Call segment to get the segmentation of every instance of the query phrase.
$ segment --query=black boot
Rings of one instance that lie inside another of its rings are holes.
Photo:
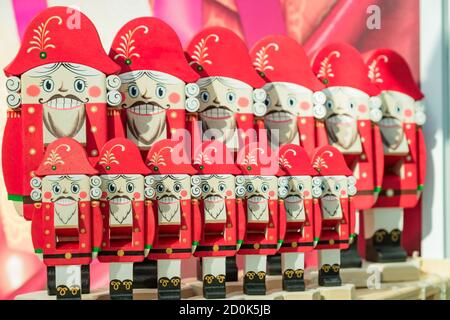
[[[48,267],[47,268],[47,292],[49,296],[52,296],[57,295],[56,280],[55,268],[54,266],[50,266]]]
[[[362,261],[358,251],[358,235],[356,235],[351,244],[349,248],[345,250],[341,250],[341,268],[361,268],[362,264]]]
[[[57,300],[81,300],[81,288],[77,286],[68,287],[64,285],[61,285],[56,288],[56,296]]]
[[[181,278],[179,277],[174,277],[170,279],[166,277],[165,277],[158,279],[158,299],[161,300],[180,300],[181,298]]]
[[[238,281],[238,270],[236,260],[236,256],[232,256],[230,257],[226,257],[226,281],[229,282]]]
[[[219,275],[215,277],[209,274],[204,276],[203,283],[203,295],[205,299],[222,299],[226,298],[226,279],[225,275]]]
[[[90,266],[88,265],[82,265],[81,268],[81,282],[82,294],[89,294],[90,292]]]
[[[134,288],[143,289],[153,288],[157,288],[157,261],[145,259],[143,262],[137,262],[133,263],[133,284]]]
[[[267,263],[268,275],[280,275],[282,274],[281,265],[281,254],[275,254],[277,255],[272,255],[267,257]]]
[[[340,268],[339,264],[335,264],[331,266],[327,264],[323,265],[319,271],[319,275],[318,278],[319,286],[330,287],[334,287],[343,285],[339,274]]]
[[[244,287],[244,294],[249,295],[266,295],[266,284],[265,280],[266,276],[266,273],[261,271],[257,273],[253,272],[254,271],[250,271],[245,274],[244,279],[243,285]]]
[[[111,300],[132,300],[133,298],[133,281],[129,280],[120,281],[120,280],[115,279],[110,281],[110,296]]]
[[[300,269],[295,270],[295,271],[291,269],[287,269],[283,274],[282,284],[283,286],[283,290],[285,291],[292,292],[296,292],[305,291],[304,272],[304,270]]]
[[[406,261],[407,257],[406,251],[402,248],[401,243],[401,230],[396,229],[389,233],[385,230],[380,230],[376,231],[372,239],[366,239],[366,258],[368,261],[385,263],[390,262],[402,262]]]

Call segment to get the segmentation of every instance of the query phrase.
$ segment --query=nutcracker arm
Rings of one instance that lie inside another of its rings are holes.
[[[32,241],[35,253],[37,254],[40,260],[43,260],[43,234],[42,207],[42,203],[35,203],[32,218],[31,227],[31,231]]]
[[[192,202],[192,211],[193,209],[192,216],[192,253],[194,253],[201,239],[202,235],[202,218],[201,211],[198,199],[193,199]]]
[[[339,229],[340,229],[339,238],[341,240],[347,240],[347,243],[340,244],[339,247],[341,249],[347,249],[349,245],[351,240],[355,236],[353,235],[354,229],[355,215],[351,213],[350,206],[351,206],[350,202],[350,198],[345,199],[340,199],[340,203],[342,211],[343,218],[340,224]],[[353,223],[353,228],[352,226]]]
[[[313,234],[314,240],[313,239],[314,244],[314,248],[317,245],[320,239],[322,227],[322,214],[320,202],[320,199],[313,199],[313,209],[314,215],[313,213],[314,220],[313,225],[314,223],[314,236]]]
[[[245,210],[244,203],[242,199],[238,198],[237,200],[236,198],[237,212],[237,250],[239,250],[244,240],[246,229],[246,223],[247,225]]]
[[[316,145],[321,146],[329,145],[328,137],[325,124],[325,121],[320,120],[316,120]]]
[[[350,242],[348,243],[352,243],[354,238],[356,237],[356,229],[355,231],[356,225],[356,208],[355,210],[354,202],[352,198],[349,198],[349,223],[350,227],[349,234]]]
[[[278,237],[278,241],[277,248],[278,250],[282,247],[281,246],[283,243],[286,232],[286,226],[287,222],[286,217],[286,212],[284,204],[284,202],[282,199],[278,200],[279,204],[278,207],[279,223],[278,230],[279,230]]]
[[[144,256],[147,257],[152,247],[152,245],[154,241],[156,230],[156,222],[155,215],[153,207],[153,201],[151,200],[146,200],[145,203],[145,220],[146,224],[145,231],[145,237]]]
[[[91,202],[92,222],[92,257],[93,259],[97,258],[98,252],[100,251],[103,234],[103,221],[99,201],[93,201]]]
[[[382,139],[380,130],[378,126],[374,124],[373,129],[373,142],[374,150],[373,154],[375,162],[375,171],[374,178],[375,188],[374,193],[377,194],[381,191],[382,183],[384,172],[384,151]]]
[[[422,127],[418,127],[417,131],[418,145],[418,162],[419,167],[418,174],[418,189],[420,192],[423,191],[426,175],[426,164],[427,160],[426,149],[425,140],[423,132]]]

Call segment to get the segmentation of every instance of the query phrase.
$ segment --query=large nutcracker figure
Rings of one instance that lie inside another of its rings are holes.
[[[342,43],[337,43],[326,46],[316,55],[313,65],[313,69],[317,76],[325,84],[326,106],[327,111],[324,121],[317,121],[317,145],[330,145],[335,147],[343,154],[348,167],[352,170],[357,181],[356,185],[358,192],[353,199],[356,215],[355,230],[351,232],[359,235],[359,212],[373,207],[380,191],[383,177],[384,163],[382,140],[377,123],[381,120],[381,101],[378,97],[380,90],[372,84],[367,76],[367,68],[360,53],[350,45]],[[356,235],[348,250],[342,250],[341,267],[361,267],[362,263],[358,250],[358,238]]]
[[[157,260],[157,268],[158,298],[164,300],[181,299],[181,260],[191,258],[193,225],[197,226],[198,231],[201,227],[201,218],[193,219],[191,211],[191,176],[196,172],[191,165],[191,160],[186,152],[182,142],[167,139],[156,142],[150,150],[146,160],[151,172],[145,179],[146,187],[145,191],[147,200],[146,205],[148,219],[155,221],[155,233],[153,244],[148,243],[146,247],[151,248],[147,259]]]
[[[25,33],[22,45],[16,57],[4,70],[7,76],[8,102],[7,122],[3,139],[3,170],[9,199],[14,201],[18,212],[28,220],[32,219],[33,205],[29,196],[31,189],[27,181],[34,173],[43,157],[46,147],[52,142],[62,137],[69,137],[75,139],[85,147],[91,162],[95,163],[99,151],[107,140],[107,104],[115,105],[120,103],[120,95],[117,90],[121,80],[116,76],[107,76],[116,73],[120,68],[106,55],[94,25],[84,14],[72,8],[64,7],[49,7],[32,20]]]
[[[154,224],[153,217],[146,217],[144,186],[144,176],[150,172],[143,162],[138,147],[131,141],[124,138],[118,138],[108,141],[102,148],[97,166],[101,180],[101,209],[104,227],[101,248],[98,258],[100,262],[109,263],[110,275],[110,299],[133,299],[133,263],[142,261],[148,252],[144,246],[152,244],[154,233]]]
[[[422,130],[426,118],[422,100],[424,96],[414,80],[412,74],[406,61],[396,52],[386,49],[380,49],[367,54],[368,75],[373,84],[379,87],[381,91],[382,108],[383,116],[379,124],[382,137],[385,165],[382,190],[374,209],[365,212],[365,222],[366,254],[369,261],[386,262],[405,261],[407,254],[401,244],[403,228],[403,213],[404,209],[417,207],[425,183],[426,165],[426,152],[425,141]]]
[[[318,281],[320,286],[339,286],[342,284],[340,276],[340,251],[348,248],[354,235],[355,225],[355,210],[352,197],[356,194],[356,179],[352,176],[352,172],[348,167],[342,154],[337,148],[330,146],[324,146],[316,149],[312,158],[312,165],[319,175],[313,181],[313,187],[320,187],[322,192],[320,198],[313,200],[317,202],[314,212],[317,221],[321,221],[321,228],[316,240],[317,244],[319,263],[319,276]]]
[[[31,194],[34,209],[32,223],[32,238],[35,251],[47,266],[48,274],[53,275],[47,279],[48,294],[56,294],[57,299],[81,299],[82,283],[81,269],[83,265],[89,265],[91,261],[95,259],[99,250],[102,236],[102,223],[99,200],[101,193],[99,187],[99,177],[95,176],[97,172],[90,164],[86,153],[81,144],[70,138],[60,138],[49,145],[44,155],[43,159],[30,183],[33,188]]]
[[[222,143],[216,140],[205,142],[198,146],[193,156],[193,166],[197,171],[197,175],[191,177],[191,188],[193,211],[193,237],[194,255],[201,258],[202,268],[203,292],[204,298],[226,298],[226,257],[235,256],[243,239],[245,230],[245,218],[242,210],[238,212],[236,207],[242,205],[235,199],[235,175],[239,174],[240,170],[235,164],[232,152]]]
[[[236,177],[236,194],[239,198],[238,211],[243,213],[244,218],[242,220],[245,225],[245,237],[238,253],[244,255],[244,293],[250,295],[266,295],[266,274],[267,256],[276,254],[282,243],[286,228],[285,210],[278,211],[278,185],[276,175],[278,171],[278,159],[268,146],[260,143],[253,143],[244,147],[238,154],[237,163],[241,170],[243,175]]]
[[[311,252],[316,245],[315,240],[316,236],[320,235],[321,225],[321,215],[314,216],[314,209],[319,210],[316,198],[319,198],[322,192],[319,181],[315,177],[318,173],[312,168],[310,159],[304,148],[293,144],[284,146],[279,149],[278,195],[279,199],[279,207],[280,215],[286,216],[286,228],[284,240],[279,251],[281,255],[283,290],[288,291],[305,291],[304,275],[305,265],[304,260],[305,252]]]

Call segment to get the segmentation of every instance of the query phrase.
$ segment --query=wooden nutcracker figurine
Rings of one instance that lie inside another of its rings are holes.
[[[425,183],[426,163],[426,148],[422,128],[425,123],[426,118],[422,100],[424,96],[414,80],[412,74],[406,61],[396,52],[386,49],[379,49],[365,55],[368,68],[368,75],[373,84],[379,87],[381,91],[382,109],[383,114],[379,125],[382,137],[385,165],[382,190],[374,209],[365,212],[365,231],[367,259],[371,261],[385,262],[406,261],[407,252],[402,248],[403,216],[404,209],[417,207]]]
[[[139,150],[133,142],[124,138],[118,138],[108,141],[101,150],[97,168],[100,174],[102,195],[100,201],[104,227],[101,248],[98,258],[100,262],[109,263],[110,275],[110,299],[133,299],[133,262],[142,262],[145,256],[145,245],[151,245],[154,234],[154,222],[152,217],[146,217],[145,207],[144,176],[150,172],[141,158]]]
[[[191,258],[193,225],[197,224],[197,229],[201,228],[201,222],[200,218],[193,219],[191,211],[191,189],[190,176],[196,172],[191,165],[191,160],[186,153],[183,143],[175,140],[161,140],[153,145],[146,159],[146,163],[152,173],[145,178],[146,187],[145,191],[146,199],[147,216],[155,222],[155,234],[153,242],[146,245],[151,250],[147,259],[157,260],[158,299],[165,300],[181,299],[181,260]]]
[[[286,216],[286,230],[283,243],[278,251],[281,253],[282,271],[283,290],[288,291],[305,291],[304,274],[305,265],[304,260],[305,252],[311,252],[316,245],[315,238],[320,235],[321,225],[321,215],[314,216],[314,207],[318,204],[314,199],[320,197],[322,190],[318,185],[322,184],[316,179],[317,171],[312,168],[310,159],[305,150],[301,146],[291,144],[280,147],[279,152],[278,193],[279,201],[279,209],[280,215]]]
[[[102,236],[102,222],[99,204],[98,200],[101,194],[99,177],[95,176],[97,172],[90,164],[86,153],[81,144],[70,138],[60,138],[49,145],[39,166],[35,172],[30,184],[32,188],[31,197],[34,202],[34,209],[32,223],[32,238],[35,251],[47,266],[49,277],[47,281],[49,294],[56,294],[57,299],[81,299],[82,283],[81,269],[83,265],[89,265],[96,257],[99,250]]]
[[[337,148],[330,146],[324,146],[316,149],[312,158],[312,165],[319,175],[313,181],[313,187],[320,187],[322,192],[319,200],[315,200],[317,203],[314,210],[314,214],[317,220],[321,222],[321,226],[320,233],[315,235],[317,244],[319,263],[319,276],[318,281],[320,286],[339,286],[342,284],[340,276],[340,251],[348,248],[354,235],[355,219],[355,210],[352,197],[356,194],[356,179],[352,176],[352,172],[348,167],[342,154]]]
[[[235,153],[246,144],[257,140],[258,130],[262,127],[256,123],[256,118],[265,115],[266,107],[264,103],[266,96],[264,90],[260,89],[265,83],[258,75],[254,69],[246,45],[240,37],[228,29],[221,27],[211,27],[205,29],[196,35],[188,46],[187,53],[191,65],[200,76],[198,83],[200,90],[199,98],[200,106],[197,110],[189,109],[188,123],[191,133],[193,144],[192,150],[195,151],[197,145],[204,141],[215,139],[225,143],[229,150]],[[227,260],[227,279],[237,281],[237,267],[234,258],[230,256]]]
[[[243,175],[236,177],[236,194],[239,198],[238,211],[243,216],[242,220],[245,224],[245,237],[238,253],[244,255],[244,293],[250,295],[266,295],[266,270],[267,256],[276,254],[282,243],[286,228],[285,210],[278,211],[278,185],[276,175],[278,171],[278,159],[268,146],[260,143],[253,143],[244,147],[238,154],[237,163],[241,170]]]
[[[3,139],[3,171],[9,199],[14,201],[18,212],[30,221],[33,210],[32,202],[29,196],[31,189],[27,181],[37,168],[42,160],[46,147],[58,138],[67,137],[75,139],[85,147],[93,164],[107,138],[106,115],[107,104],[114,105],[120,103],[120,95],[117,90],[121,80],[116,76],[107,76],[116,73],[120,68],[106,55],[94,25],[85,15],[75,9],[57,6],[46,9],[33,19],[26,30],[21,47],[16,57],[4,70],[7,76],[8,102],[7,122]]]
[[[191,189],[193,209],[193,236],[194,256],[202,258],[203,296],[208,299],[212,298],[219,299],[226,297],[226,257],[231,257],[235,255],[242,241],[245,230],[245,217],[237,215],[237,201],[235,197],[235,175],[241,173],[235,164],[232,152],[222,143],[216,140],[205,142],[198,147],[193,157],[193,166],[197,171],[197,175],[191,177]]]
[[[373,207],[380,191],[383,177],[384,161],[381,135],[377,124],[381,119],[381,101],[378,97],[380,90],[372,84],[367,76],[367,68],[361,55],[356,49],[346,43],[337,43],[326,46],[316,55],[313,65],[313,69],[317,76],[325,84],[326,106],[327,111],[324,120],[317,122],[317,138],[318,145],[330,145],[335,147],[343,154],[348,167],[352,170],[357,181],[356,185],[358,192],[353,199],[355,208],[357,210],[354,234],[359,235],[359,212]],[[358,252],[358,239],[356,235],[349,249],[341,251],[341,267],[361,267],[362,261]]]
[[[199,91],[198,87],[195,83],[200,77],[189,65],[178,37],[174,30],[167,24],[159,19],[151,17],[142,17],[131,20],[120,29],[113,41],[109,56],[121,66],[120,75],[122,82],[120,90],[123,96],[123,101],[119,108],[112,108],[107,111],[111,137],[125,136],[136,144],[143,153],[144,159],[153,144],[164,139],[171,138],[178,131],[185,128],[186,110],[197,110],[199,105],[197,98]]]

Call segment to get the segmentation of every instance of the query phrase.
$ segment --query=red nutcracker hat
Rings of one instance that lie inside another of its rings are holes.
[[[187,54],[191,64],[200,75],[202,77],[226,77],[242,81],[254,88],[261,88],[265,83],[258,75],[253,66],[246,46],[242,39],[229,29],[221,27],[211,27],[203,30],[194,37],[187,49]]]
[[[196,173],[196,170],[191,166],[191,162],[186,153],[183,142],[171,140],[172,139],[165,139],[154,144],[147,155],[146,163],[150,169],[152,174],[189,174],[191,175]]]
[[[378,49],[364,54],[365,59],[369,70],[368,72],[369,78],[373,84],[383,91],[397,91],[408,95],[417,100],[422,100],[424,96],[416,82],[414,81],[412,73],[405,59],[395,51],[388,49]]]
[[[100,174],[114,175],[117,174],[140,174],[145,175],[150,173],[150,171],[142,160],[140,152],[137,146],[130,140],[123,138],[118,138],[108,141],[102,148],[97,166],[97,168]]]
[[[342,87],[342,86],[354,88],[364,92],[371,96],[375,96],[379,95],[380,91],[377,87],[373,85],[367,77],[367,68],[359,51],[353,47],[345,43],[335,43],[327,46],[320,50],[314,59],[312,67],[313,71],[326,87]]]
[[[35,172],[37,176],[58,175],[77,175],[82,174],[93,175],[97,174],[97,170],[92,167],[89,161],[85,150],[80,143],[71,138],[61,138],[51,143],[47,148],[43,158],[43,160],[38,168]]]
[[[288,144],[281,147],[278,152],[279,162],[278,160],[279,167],[278,176],[315,176],[318,174],[316,170],[315,171],[311,165],[311,161],[305,149],[298,145]]]
[[[275,153],[274,154],[268,145],[256,142],[255,143],[251,143],[243,147],[239,152],[237,156],[237,163],[243,175],[263,175],[265,176],[276,175],[279,169],[278,163],[278,159]]]
[[[91,67],[106,74],[113,74],[119,72],[119,66],[110,59],[104,50],[97,31],[94,25],[89,18],[82,13],[72,8],[58,6],[51,7],[43,11],[32,20],[25,33],[20,50],[15,58],[4,70],[7,76],[19,76],[30,69],[47,64],[64,62],[80,64]]]
[[[323,89],[324,85],[320,82],[312,71],[309,60],[304,50],[300,44],[293,39],[287,36],[275,35],[264,37],[253,48],[250,53],[253,65],[263,79],[268,83],[279,82],[284,82],[296,84],[307,88],[315,92]]]
[[[316,149],[313,154],[312,160],[312,164],[313,168],[317,171],[320,176],[332,176],[336,175],[343,176],[351,176],[353,175],[352,171],[348,168],[343,155],[339,150],[331,146],[324,146]]]
[[[180,41],[174,30],[167,24],[159,19],[151,17],[142,17],[131,20],[122,27],[117,34],[112,44],[109,55],[121,68],[121,73],[140,70],[151,70],[166,73],[174,76],[187,83],[192,83],[197,81],[199,77],[197,73],[192,70],[187,61]]]
[[[193,167],[197,170],[197,174],[203,175],[214,174],[240,174],[240,170],[235,164],[233,155],[224,143],[214,140],[212,141],[207,141],[199,145],[194,153],[193,161]]]

